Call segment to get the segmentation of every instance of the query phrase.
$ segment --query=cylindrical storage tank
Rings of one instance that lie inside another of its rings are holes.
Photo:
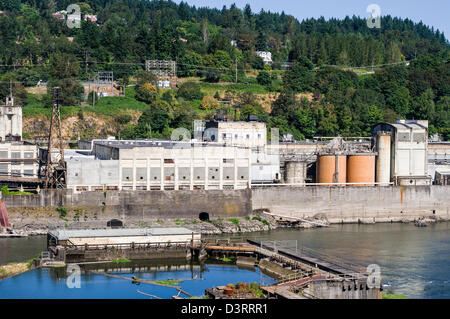
[[[285,179],[286,183],[291,184],[301,184],[305,183],[306,175],[307,162],[289,161],[285,163]]]
[[[376,182],[381,183],[380,186],[388,186],[390,181],[391,169],[391,135],[386,133],[379,133],[377,137],[377,150],[378,154],[376,164]]]
[[[316,174],[316,179],[317,183],[346,183],[346,172],[347,166],[346,155],[320,155],[317,157]],[[330,185],[323,185],[326,186],[332,186]]]
[[[357,155],[349,155],[347,158],[347,183],[363,183],[356,185],[348,185],[351,186],[374,186],[375,178],[375,154],[359,154]]]

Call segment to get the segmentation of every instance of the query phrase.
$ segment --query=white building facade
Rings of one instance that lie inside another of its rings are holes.
[[[14,96],[10,95],[6,97],[5,104],[0,107],[0,137],[1,141],[20,141],[22,138],[22,107],[14,105]]]
[[[226,146],[216,143],[199,143],[164,141],[105,141],[96,142],[93,148],[94,159],[73,158],[67,161],[67,187],[77,192],[81,191],[104,190],[187,190],[230,189],[244,189],[251,186],[251,150],[246,148],[232,147]]]

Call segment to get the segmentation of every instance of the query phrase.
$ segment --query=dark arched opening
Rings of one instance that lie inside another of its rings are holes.
[[[121,220],[115,219],[113,219],[107,222],[107,227],[111,227],[114,228],[119,227],[123,227],[123,222]]]
[[[201,212],[199,215],[199,219],[202,221],[209,221],[209,213],[205,212]]]

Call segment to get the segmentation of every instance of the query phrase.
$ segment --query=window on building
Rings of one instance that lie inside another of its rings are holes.
[[[8,175],[8,164],[2,164],[4,163],[0,164],[0,175]]]

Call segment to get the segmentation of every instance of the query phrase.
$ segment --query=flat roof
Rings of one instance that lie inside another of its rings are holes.
[[[175,235],[185,235],[198,234],[198,232],[193,231],[183,227],[170,227],[168,228],[119,228],[115,229],[111,228],[99,229],[61,229],[49,230],[48,233],[53,236],[60,240],[67,240],[71,238],[84,238],[107,237],[121,237],[144,236],[152,236]]]
[[[139,147],[150,147],[175,148],[183,148],[187,149],[193,147],[213,147],[246,148],[230,145],[226,145],[225,143],[209,142],[187,141],[158,140],[106,140],[102,141],[97,141],[95,144],[97,145],[121,149],[131,149]]]

